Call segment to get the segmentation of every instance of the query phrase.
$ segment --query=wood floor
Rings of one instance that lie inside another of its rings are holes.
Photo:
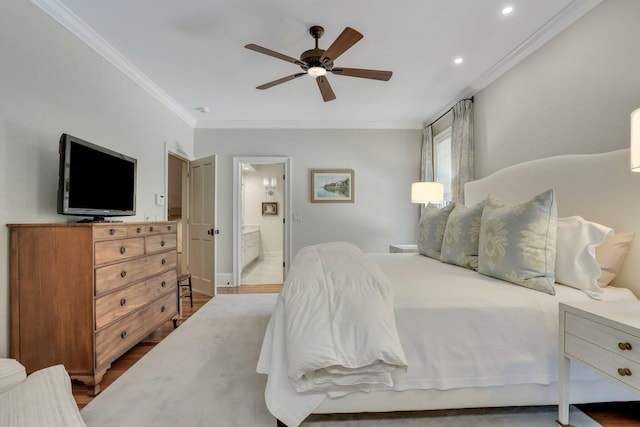
[[[605,427],[640,427],[640,401],[631,403],[578,405],[579,408]],[[113,363],[111,368],[107,371],[103,379],[102,388],[104,390],[129,368],[153,348],[158,343],[174,330],[172,322],[168,322],[156,330],[152,334]],[[219,288],[217,293],[222,294],[267,293],[278,293],[282,285],[244,285],[237,288]],[[187,319],[212,298],[194,291],[193,298],[194,307],[190,308],[188,299],[182,299],[182,313],[181,322]],[[85,388],[81,383],[73,381],[73,393],[80,410],[91,401],[92,397],[88,396]]]

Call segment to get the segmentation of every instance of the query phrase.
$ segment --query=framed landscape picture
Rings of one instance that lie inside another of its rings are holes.
[[[354,190],[355,190],[354,181],[354,171],[350,169],[317,169],[311,171],[311,203],[353,203],[355,199]]]

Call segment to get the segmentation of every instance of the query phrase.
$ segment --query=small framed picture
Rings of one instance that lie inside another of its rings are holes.
[[[354,203],[355,198],[354,171],[350,169],[319,169],[315,170],[311,170],[311,203]]]
[[[278,213],[278,202],[262,202],[262,215],[277,215]]]

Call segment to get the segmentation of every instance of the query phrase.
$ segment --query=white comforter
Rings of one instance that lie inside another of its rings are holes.
[[[300,250],[294,260],[289,277],[283,287],[281,297],[284,304],[286,328],[286,348],[288,376],[298,392],[329,390],[334,393],[365,391],[393,385],[391,373],[406,371],[406,361],[396,327],[392,290],[386,275],[355,246],[347,243],[335,242],[305,247]]]
[[[443,390],[468,387],[484,387],[521,384],[550,384],[557,381],[558,302],[590,300],[584,292],[557,284],[555,296],[517,286],[464,269],[414,254],[372,254],[368,257],[377,263],[390,279],[395,297],[395,315],[401,342],[407,358],[408,371],[392,374],[394,385],[388,390],[431,389]],[[268,375],[265,399],[271,413],[290,427],[296,427],[330,395],[325,392],[297,393],[287,376],[284,351],[285,324],[284,305],[280,297],[265,335],[257,370]],[[628,289],[607,287],[602,300],[636,299]],[[571,379],[594,379],[598,376],[573,363]]]

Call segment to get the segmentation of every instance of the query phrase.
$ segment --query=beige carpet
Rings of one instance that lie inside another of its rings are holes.
[[[275,427],[276,423],[265,406],[263,394],[266,377],[254,372],[265,328],[276,299],[274,294],[218,295],[171,334],[84,408],[81,413],[88,427],[197,427],[202,426]],[[381,419],[377,416],[332,416],[304,422],[304,427],[380,427],[384,426],[403,427],[481,427],[514,426],[523,427],[554,426],[557,415],[556,407],[533,407],[497,409],[452,411],[437,411],[386,416]],[[577,427],[589,427],[600,425],[573,407],[570,422]]]

